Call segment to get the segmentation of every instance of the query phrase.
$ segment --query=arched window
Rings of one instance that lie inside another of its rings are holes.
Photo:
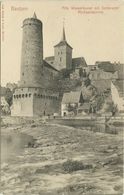
[[[29,95],[25,94],[25,98],[26,97]]]
[[[16,95],[16,98],[18,98],[18,95]]]
[[[23,99],[24,98],[24,94],[22,94]]]
[[[21,98],[21,94],[19,94],[19,98]]]
[[[29,97],[31,97],[31,94],[29,94]]]

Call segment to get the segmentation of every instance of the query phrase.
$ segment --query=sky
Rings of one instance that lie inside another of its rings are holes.
[[[7,82],[15,82],[19,81],[20,77],[21,52],[22,36],[22,23],[25,18],[29,18],[33,16],[34,10],[38,18],[43,22],[43,44],[44,58],[48,56],[54,55],[54,50],[53,46],[57,44],[61,39],[62,35],[63,21],[64,18],[65,24],[65,29],[67,42],[73,47],[73,57],[84,57],[87,63],[87,64],[91,65],[95,63],[95,61],[106,61],[117,62],[119,61],[123,63],[123,22],[124,14],[122,17],[123,11],[123,1],[115,0],[98,0],[100,1],[92,0],[84,1],[72,0],[68,1],[64,0],[59,1],[55,0],[27,1],[3,1],[1,8],[2,18],[1,26],[2,24],[2,37],[1,66],[1,85],[5,86]],[[95,11],[95,13],[84,13],[84,9],[86,11]]]

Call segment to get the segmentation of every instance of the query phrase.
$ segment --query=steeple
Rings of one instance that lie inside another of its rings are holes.
[[[63,30],[62,37],[62,41],[66,41],[65,29],[63,25]]]
[[[36,19],[37,19],[36,13],[34,11],[33,18]]]
[[[64,24],[64,18],[63,20],[63,27],[62,40],[60,41],[66,41],[65,29]]]
[[[64,20],[66,19],[63,19],[63,26],[62,37],[59,43],[54,46],[55,47],[65,46],[65,45],[71,48],[72,49],[73,49],[67,42],[65,33],[65,29]]]

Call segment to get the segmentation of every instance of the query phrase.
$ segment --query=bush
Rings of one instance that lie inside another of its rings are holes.
[[[70,160],[67,160],[67,161],[63,163],[63,167],[64,171],[68,172],[69,173],[74,171],[83,170],[88,168],[92,168],[92,165],[84,165],[82,162]]]

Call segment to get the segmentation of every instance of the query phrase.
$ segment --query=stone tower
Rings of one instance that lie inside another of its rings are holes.
[[[72,49],[73,49],[67,42],[66,40],[65,29],[63,25],[63,30],[62,37],[61,41],[56,45],[54,47],[54,54],[55,58],[54,63],[55,68],[59,70],[64,69],[72,69]]]
[[[58,93],[54,93],[45,85],[46,83],[46,77],[47,79],[51,78],[50,76],[53,72],[52,73],[53,69],[49,64],[45,67],[43,59],[43,39],[42,30],[43,26],[41,21],[37,18],[35,12],[32,18],[28,18],[23,21],[23,31],[22,48],[21,63],[20,80],[19,87],[15,89],[15,91],[13,95],[13,104],[11,110],[11,115],[14,116],[41,116],[50,114],[54,113],[58,109],[57,107],[58,97]],[[48,81],[51,82],[51,80]]]
[[[22,48],[21,63],[20,82],[20,86],[23,87],[41,87],[42,82],[43,66],[43,35],[42,31],[43,25],[41,21],[37,19],[35,12],[32,18],[26,18],[23,22],[23,27],[22,25],[23,31]]]

